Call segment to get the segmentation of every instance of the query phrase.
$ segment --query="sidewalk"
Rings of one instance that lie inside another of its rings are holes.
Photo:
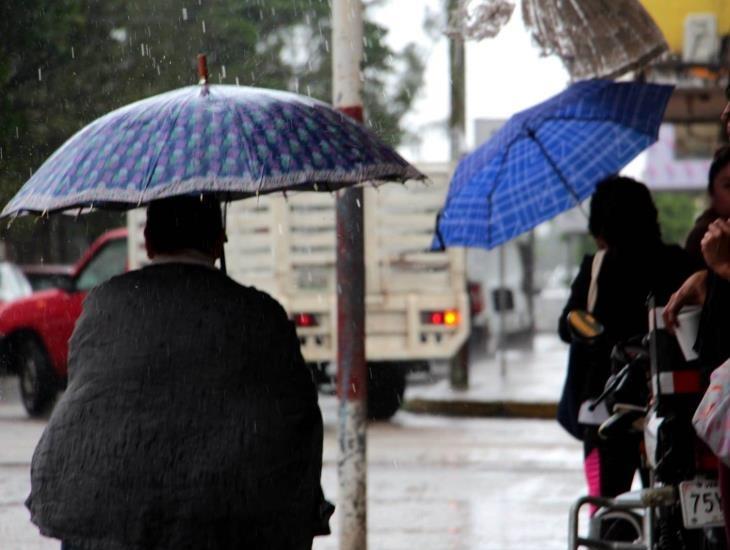
[[[469,369],[469,387],[465,390],[452,390],[448,377],[430,385],[410,385],[406,391],[404,409],[413,412],[460,416],[495,416],[523,418],[554,418],[564,379],[567,362],[568,346],[551,334],[537,334],[531,342],[531,347],[521,347],[517,349],[507,349],[504,356],[505,374],[501,374],[499,357],[480,357],[472,353]]]

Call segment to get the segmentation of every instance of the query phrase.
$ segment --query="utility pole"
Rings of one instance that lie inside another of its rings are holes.
[[[465,149],[465,47],[463,38],[459,36],[449,36],[450,84],[450,112],[449,119],[450,159],[453,165],[458,162]],[[469,384],[468,370],[469,356],[469,343],[467,340],[450,363],[450,384],[455,389],[467,389]],[[447,18],[459,7],[461,0],[446,0]]]
[[[338,504],[340,528],[340,550],[367,550],[367,475],[366,444],[367,372],[365,358],[365,292],[363,214],[363,192],[361,187],[338,191],[336,201],[337,281],[337,391],[339,400],[338,423],[338,475],[339,487]],[[362,95],[363,27],[361,0],[332,0],[333,104],[337,109],[361,122],[363,121]]]
[[[450,106],[449,125],[450,147],[450,160],[455,163],[459,160],[465,149],[465,46],[463,36],[449,36],[450,85]],[[460,0],[447,0],[447,17],[451,15],[460,5]]]

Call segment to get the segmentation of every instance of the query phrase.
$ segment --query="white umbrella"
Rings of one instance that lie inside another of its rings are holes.
[[[560,57],[574,81],[593,78],[614,78],[630,71],[640,69],[667,51],[668,47],[661,31],[638,0],[522,0],[523,18],[535,41],[545,55],[555,54]],[[495,36],[511,16],[515,3],[511,0],[462,0],[459,7],[451,15],[449,33],[468,39],[481,39]]]

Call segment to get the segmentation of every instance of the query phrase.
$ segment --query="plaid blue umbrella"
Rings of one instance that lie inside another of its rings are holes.
[[[195,193],[214,193],[223,200],[233,200],[259,194],[290,190],[332,190],[370,180],[399,181],[424,177],[392,149],[379,140],[370,130],[322,102],[290,93],[236,86],[205,85],[187,87],[152,97],[118,109],[96,120],[75,134],[42,165],[6,206],[0,215],[49,212],[88,207],[127,208],[141,205],[158,198]]]
[[[439,216],[433,247],[454,246],[495,247],[575,206],[591,195],[599,181],[618,172],[636,156],[656,140],[665,109],[673,88],[669,86],[631,82],[615,82],[604,79],[576,82],[563,92],[544,102],[511,117],[493,137],[460,162],[452,179],[444,208]]]

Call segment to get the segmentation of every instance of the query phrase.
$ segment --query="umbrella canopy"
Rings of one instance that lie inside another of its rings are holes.
[[[668,50],[663,34],[651,17],[637,0],[524,0],[522,4],[523,16],[527,27],[531,29],[533,38],[545,54],[555,53],[560,57],[573,80],[596,78],[614,78],[630,71],[642,69]]]
[[[513,238],[579,203],[591,195],[597,183],[604,178],[616,173],[656,139],[665,108],[672,91],[671,86],[629,82],[619,83],[603,80],[577,82],[560,94],[536,106],[515,115],[488,141],[460,162],[452,179],[444,208],[439,217],[434,247],[451,246],[474,246],[490,249]]]
[[[558,54],[573,80],[593,78],[614,78],[633,70],[640,70],[667,51],[668,46],[660,29],[638,0],[521,0],[523,19],[535,42],[545,55]],[[510,18],[515,6],[515,0],[459,0],[458,5],[452,12],[447,34],[461,38],[479,40],[497,35]],[[677,10],[667,9],[662,0],[661,11],[671,13]]]
[[[59,211],[88,207],[127,208],[139,206],[155,199],[191,193],[211,193],[228,200],[277,191],[296,190],[332,190],[370,180],[399,181],[425,177],[364,126],[320,101],[290,93],[246,87],[204,84],[171,91],[126,106],[97,119],[74,135],[45,162],[3,209],[1,216]]]

